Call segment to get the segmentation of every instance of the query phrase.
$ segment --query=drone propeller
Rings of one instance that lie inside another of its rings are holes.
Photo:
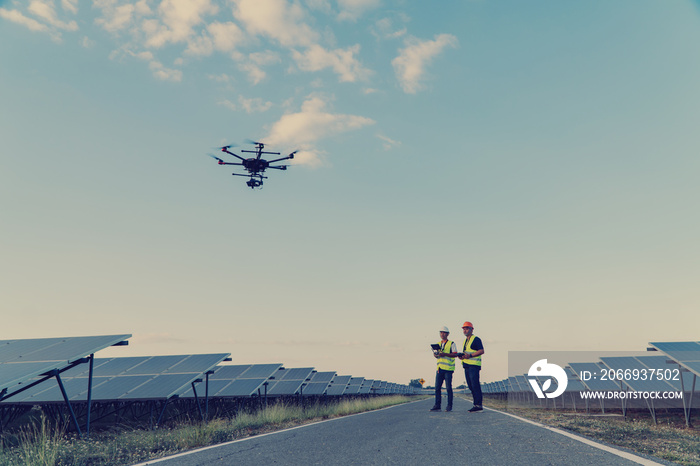
[[[213,158],[218,161],[219,164],[223,164],[225,163],[224,160],[221,159],[211,154],[206,154],[209,156]]]
[[[220,150],[227,149],[234,147],[238,147],[238,144],[234,143],[230,143],[230,144],[222,146],[216,147],[216,149],[222,149]]]
[[[264,147],[264,143],[257,141],[255,141],[251,139],[246,139],[245,141],[250,144],[257,145],[263,147]]]
[[[295,154],[299,152],[299,150],[294,150],[296,151],[291,152],[288,157],[291,159],[293,159]]]

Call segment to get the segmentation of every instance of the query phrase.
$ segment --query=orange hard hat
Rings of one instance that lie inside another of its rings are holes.
[[[468,321],[467,321],[463,324],[462,328],[469,327],[474,328],[472,323]]]

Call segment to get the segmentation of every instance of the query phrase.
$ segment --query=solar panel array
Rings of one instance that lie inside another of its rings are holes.
[[[599,361],[583,362],[571,362],[564,368],[567,375],[567,386],[564,394],[570,394],[575,408],[575,399],[585,399],[587,408],[589,399],[604,400],[605,394],[619,395],[606,397],[621,405],[624,414],[628,406],[647,407],[656,421],[656,408],[683,408],[688,426],[693,399],[700,390],[697,378],[700,374],[700,342],[650,342],[651,347],[654,351],[645,355],[629,356],[601,357]],[[537,379],[541,386],[549,377],[532,377],[526,374],[510,377],[502,381],[491,382],[483,384],[482,389],[485,394],[505,395],[519,402],[542,404],[543,400],[536,397],[528,379]],[[663,392],[667,393],[674,392],[678,397],[682,391],[682,398],[658,397]],[[595,398],[580,396],[585,392],[603,394]],[[551,393],[556,385],[556,380],[552,378],[552,386],[547,392]],[[559,407],[566,405],[566,397],[562,396]],[[601,407],[605,409],[604,401],[600,401]],[[640,396],[629,395],[637,392]]]
[[[216,354],[110,358],[94,360],[92,388],[92,397],[93,401],[166,399],[181,394],[186,390],[191,390],[191,383],[229,357],[229,353]],[[70,401],[87,400],[89,368],[84,364],[65,371],[61,376]],[[13,402],[37,404],[56,402],[62,402],[63,398],[58,386],[53,384],[39,384],[20,394]]]
[[[159,423],[170,400],[180,400],[196,407],[203,419],[210,400],[251,399],[263,397],[304,396],[336,396],[360,394],[360,388],[368,386],[368,393],[394,393],[411,394],[415,391],[404,385],[392,384],[382,381],[365,381],[363,377],[338,376],[332,371],[318,372],[313,367],[297,368],[284,368],[282,363],[237,365],[222,365],[229,357],[230,353],[129,357],[95,358],[93,354],[110,346],[126,344],[130,334],[97,336],[32,339],[0,340],[0,403],[4,408],[20,410],[31,406],[61,404],[69,413],[76,431],[81,432],[81,424],[73,409],[73,405],[88,406],[82,411],[89,434],[91,403],[112,406],[115,414],[124,403],[143,414],[145,410],[159,409]],[[201,403],[190,404],[195,399],[205,398],[204,409]]]

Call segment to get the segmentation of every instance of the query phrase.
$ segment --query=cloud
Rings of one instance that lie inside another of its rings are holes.
[[[154,60],[149,62],[149,68],[153,73],[154,76],[158,79],[166,81],[180,82],[182,79],[182,71],[173,69],[166,68],[162,63]]]
[[[237,46],[245,41],[245,35],[235,23],[231,22],[222,23],[215,22],[208,25],[201,35],[188,40],[188,46],[184,53],[195,55],[203,55],[207,56],[212,54],[214,50],[225,52],[232,52]]]
[[[231,110],[234,110],[234,112],[237,108],[236,104],[227,99],[224,99],[224,100],[217,102],[217,104],[225,107]]]
[[[207,75],[207,78],[221,83],[227,83],[233,80],[234,79],[230,76],[224,73],[223,73],[219,75]]]
[[[40,23],[34,19],[26,17],[20,12],[16,10],[8,10],[0,7],[0,17],[25,27],[32,31],[39,32],[50,32],[50,28],[44,24]]]
[[[115,0],[94,0],[93,5],[102,11],[102,17],[95,20],[95,23],[99,25],[108,32],[113,33],[123,30],[131,26],[135,22],[137,17],[152,14],[152,12],[145,0],[141,0],[133,4],[127,3],[117,6]]]
[[[205,15],[212,15],[218,13],[218,7],[212,4],[210,0],[163,0],[158,7],[159,20],[150,20],[144,21],[142,27],[147,36],[146,46],[155,48],[159,48],[169,43],[185,42],[194,35],[194,26],[201,24]]]
[[[78,9],[77,4],[78,4],[78,0],[61,0],[61,5],[63,10],[66,11],[76,14],[78,13]]]
[[[341,11],[338,16],[338,20],[345,20],[356,21],[362,14],[371,9],[377,8],[380,4],[380,0],[338,0],[338,6],[340,7]]]
[[[367,69],[363,68],[359,61],[354,57],[359,52],[360,48],[359,43],[346,49],[338,49],[330,51],[326,50],[319,45],[315,44],[309,47],[305,52],[292,51],[292,55],[299,68],[304,71],[319,71],[326,68],[332,68],[334,72],[338,74],[340,82],[352,82],[365,79],[371,72]]]
[[[246,58],[241,54],[233,58],[239,61],[243,61],[244,63],[239,64],[239,69],[246,72],[250,82],[256,85],[266,78],[267,74],[262,68],[262,66],[280,62],[281,60],[278,54],[269,50],[267,51],[252,53]]]
[[[372,31],[375,36],[387,39],[393,39],[398,38],[403,36],[408,32],[406,27],[399,29],[394,29],[393,21],[389,18],[384,18],[375,22],[375,26]]]
[[[69,31],[76,31],[78,28],[76,21],[64,22],[58,19],[53,2],[48,2],[40,0],[34,0],[29,3],[28,11],[39,18],[58,29]]]
[[[249,33],[268,37],[287,47],[300,46],[310,46],[318,40],[318,34],[305,23],[305,15],[301,6],[295,3],[289,3],[285,0],[235,0],[234,17],[244,24]]]
[[[401,146],[401,142],[393,140],[381,134],[376,134],[376,137],[383,141],[383,148],[388,151],[389,150],[395,147]]]
[[[95,41],[92,40],[86,36],[84,36],[79,42],[80,45],[85,48],[91,48],[95,45]]]
[[[303,103],[299,112],[284,114],[272,127],[269,134],[265,139],[266,143],[274,145],[300,148],[304,149],[295,156],[295,164],[320,164],[319,152],[313,147],[314,143],[321,139],[330,137],[340,133],[361,128],[376,123],[372,119],[356,115],[338,114],[329,113],[326,109],[327,103],[320,97],[310,97]]]
[[[448,34],[441,34],[436,36],[434,40],[421,41],[414,38],[406,39],[405,44],[406,46],[392,62],[395,72],[404,91],[410,94],[414,94],[423,88],[421,83],[425,74],[425,69],[434,57],[442,52],[447,46],[456,47],[458,42],[455,36]]]
[[[264,112],[268,110],[273,106],[272,102],[265,102],[260,98],[253,98],[247,99],[242,96],[239,96],[239,102],[242,108],[248,113],[259,113]]]
[[[134,52],[126,47],[122,47],[121,49],[115,51],[110,54],[110,59],[114,59],[120,56],[128,55],[139,59],[145,61],[149,62],[149,68],[152,72],[154,77],[160,80],[178,82],[182,81],[182,71],[165,67],[162,63],[156,60],[152,52],[148,51]]]

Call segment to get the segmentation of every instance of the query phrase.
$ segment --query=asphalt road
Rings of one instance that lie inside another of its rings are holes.
[[[429,412],[433,400],[426,400],[397,406],[390,408],[313,424],[271,434],[263,435],[148,463],[165,466],[283,464],[332,464],[336,465],[355,464],[368,465],[423,464],[572,465],[630,465],[638,463],[543,428],[494,411],[468,413],[471,403],[455,396],[455,409],[451,412]]]

